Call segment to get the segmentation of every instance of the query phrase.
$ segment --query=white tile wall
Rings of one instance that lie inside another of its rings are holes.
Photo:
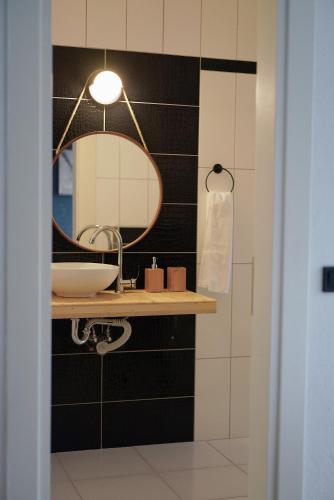
[[[251,352],[251,338],[252,316],[252,281],[253,275],[252,268],[252,264],[235,264],[233,268],[232,305],[232,337],[231,354],[236,357],[241,356],[250,356]]]
[[[195,384],[196,388],[195,409],[195,436],[197,440],[212,439],[229,436],[229,409],[230,387],[230,359],[200,359],[196,361],[196,377]]]
[[[238,31],[237,54],[237,59],[242,60],[256,61],[257,56],[256,52],[257,38],[256,20],[257,14],[257,0],[238,0]]]
[[[148,223],[148,182],[146,179],[138,180],[121,179],[120,184],[120,227],[146,227]],[[129,203],[129,199],[140,199],[144,201],[133,206],[133,203]]]
[[[159,53],[163,53],[163,0],[127,0],[127,50],[134,51]]]
[[[52,41],[53,45],[59,45],[81,47],[86,47],[86,0],[71,0],[70,2],[66,0],[52,0]]]
[[[216,163],[222,163],[224,167],[230,169],[234,168],[235,116],[235,74],[211,71],[201,71],[200,88],[200,111],[199,134],[199,167],[211,167]]]
[[[164,53],[169,54],[185,55],[190,56],[200,56],[200,50],[201,15],[201,0],[165,0],[164,19]]]
[[[198,176],[198,263],[200,262],[206,215],[206,201],[205,178],[214,163],[221,163],[231,171],[235,179],[234,202],[233,275],[231,296],[219,296],[217,315],[197,317],[196,339],[197,355],[196,368],[201,367],[197,377],[205,377],[201,363],[205,362],[205,368],[209,374],[218,369],[214,363],[224,360],[231,362],[231,400],[228,436],[242,437],[248,435],[248,368],[250,355],[252,283],[254,180],[255,174],[254,154],[255,132],[255,76],[201,71],[200,106],[199,169]],[[217,402],[208,398],[206,411],[201,404],[200,385],[196,385],[196,412],[195,439],[209,439],[212,433],[210,415],[216,413]],[[230,189],[231,185],[227,174],[210,174],[209,187],[225,191]],[[213,429],[223,438],[226,434],[225,420]],[[208,293],[205,289],[200,292]]]
[[[255,169],[255,133],[256,89],[256,75],[238,74],[236,78],[236,124],[235,147],[235,168],[240,169]]]
[[[70,0],[52,0],[52,40],[54,45],[105,48],[119,50],[128,50],[194,56],[219,58],[249,60],[256,61],[256,0],[153,0]]]
[[[245,357],[246,358],[231,358],[231,400],[230,433],[230,437],[234,438],[239,437],[247,437],[249,432],[249,380],[250,372],[249,368],[250,364],[249,358]]]
[[[198,292],[214,298],[217,300],[217,315],[198,315],[196,321],[196,359],[207,358],[214,358],[229,357],[231,354],[231,293],[225,295],[219,294],[211,293],[206,290],[199,288]],[[219,316],[219,321],[216,320]]]
[[[123,0],[87,0],[87,47],[126,50],[126,2]]]
[[[238,5],[236,0],[202,0],[202,19],[201,42],[201,53],[202,57],[229,59],[235,59],[237,51],[237,9]]]
[[[254,194],[254,190],[255,172],[250,170],[235,170],[234,210],[234,240],[233,259],[235,263],[251,263],[253,255],[253,232]]]

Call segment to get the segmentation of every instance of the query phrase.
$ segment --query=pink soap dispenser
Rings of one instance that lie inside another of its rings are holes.
[[[162,292],[164,288],[164,273],[163,269],[157,267],[157,260],[154,256],[151,268],[145,268],[145,290],[149,292]]]

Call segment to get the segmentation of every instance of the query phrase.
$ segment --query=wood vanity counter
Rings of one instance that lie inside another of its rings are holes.
[[[106,291],[98,293],[95,297],[89,298],[63,298],[52,294],[52,319],[90,318],[115,317],[152,316],[171,315],[200,314],[216,313],[216,300],[197,293],[188,291],[182,292],[170,292],[166,291],[159,293],[151,293],[144,290],[134,290],[119,294],[112,291]]]

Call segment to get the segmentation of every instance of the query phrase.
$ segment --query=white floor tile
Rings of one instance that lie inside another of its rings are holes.
[[[69,479],[66,474],[57,457],[55,454],[51,454],[51,481],[52,483],[69,481]]]
[[[53,483],[51,487],[51,500],[81,500],[80,496],[78,494],[73,486],[70,482],[61,482],[59,483]]]
[[[238,438],[234,439],[230,439],[216,440],[210,441],[210,444],[223,454],[223,455],[234,463],[238,465],[244,465],[248,464],[248,438]]]
[[[247,495],[247,476],[240,470],[233,466],[220,467],[201,469],[196,469],[184,471],[178,471],[163,473],[163,476],[177,494],[184,500],[206,500]]]
[[[81,480],[74,483],[81,496],[82,500],[178,500],[177,496],[171,490],[160,478],[153,476],[146,475],[142,476],[133,476],[114,478],[109,478],[90,480]],[[239,472],[245,477],[245,475],[240,471]]]
[[[92,479],[106,477],[110,477],[133,474],[144,474],[152,472],[149,467],[133,448],[117,448],[113,449],[91,450],[73,452],[59,453],[57,455],[67,473],[72,480],[87,479]]]
[[[231,465],[229,461],[205,442],[190,442],[188,443],[176,443],[160,445],[140,446],[136,448],[139,452],[152,467],[159,471],[169,471],[181,469],[185,469],[209,467]]]

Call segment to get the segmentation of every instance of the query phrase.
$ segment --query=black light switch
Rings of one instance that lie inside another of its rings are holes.
[[[327,267],[323,268],[323,291],[326,292],[334,292],[334,267]]]

